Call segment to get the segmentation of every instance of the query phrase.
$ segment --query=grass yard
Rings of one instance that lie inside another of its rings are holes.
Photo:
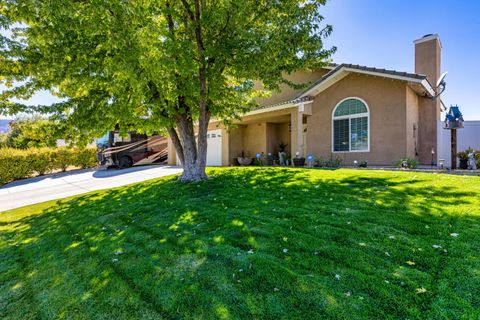
[[[170,177],[0,213],[0,319],[11,319],[329,319],[480,319],[480,178],[406,172],[269,168],[224,168],[209,170],[210,180],[193,184],[183,184]]]

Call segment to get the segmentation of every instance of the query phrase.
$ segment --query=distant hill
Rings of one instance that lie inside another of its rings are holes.
[[[13,120],[1,119],[0,120],[0,134],[4,134],[8,132],[9,130],[9,123]]]

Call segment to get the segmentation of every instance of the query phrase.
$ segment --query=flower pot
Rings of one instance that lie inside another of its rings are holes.
[[[462,169],[468,169],[468,159],[460,159],[459,162],[459,168]]]
[[[238,157],[237,160],[239,164],[243,166],[248,165],[250,165],[251,164],[253,159],[249,157]]]
[[[305,162],[305,158],[301,157],[303,158],[293,158],[293,162],[294,166],[299,167],[304,166]]]

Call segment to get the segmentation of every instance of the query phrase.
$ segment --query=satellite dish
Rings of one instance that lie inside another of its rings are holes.
[[[448,73],[449,72],[444,72],[439,78],[437,81],[435,90],[436,92],[435,98],[439,96],[445,90],[446,86],[445,78]]]
[[[444,72],[439,78],[436,84],[437,89],[440,85],[445,85],[445,81],[444,80],[446,76],[448,73],[449,72]]]

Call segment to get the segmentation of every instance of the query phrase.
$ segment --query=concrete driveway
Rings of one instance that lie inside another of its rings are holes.
[[[182,169],[179,167],[156,165],[150,166],[142,166],[119,170],[118,169],[80,170],[43,176],[12,182],[0,188],[0,212],[28,205],[67,197],[84,193],[91,191],[111,188],[174,174],[181,173]]]

